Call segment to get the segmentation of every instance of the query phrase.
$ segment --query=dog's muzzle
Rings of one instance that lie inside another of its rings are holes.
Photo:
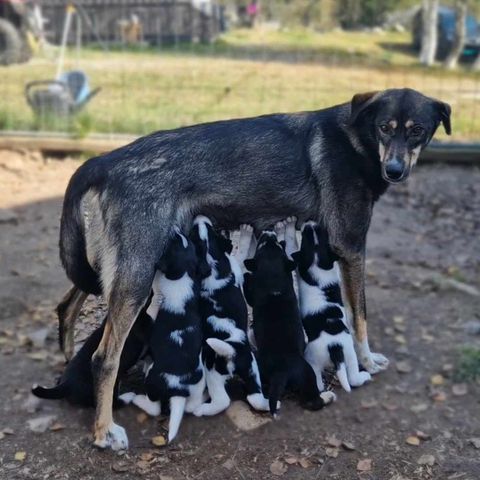
[[[410,169],[408,165],[402,160],[397,157],[393,157],[383,162],[382,163],[382,175],[383,179],[389,182],[394,184],[399,183],[403,181],[408,177]]]

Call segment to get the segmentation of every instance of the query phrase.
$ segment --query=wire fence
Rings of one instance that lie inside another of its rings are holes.
[[[252,30],[246,29],[219,34],[224,22],[218,12],[202,11],[195,20],[196,9],[188,10],[186,1],[160,21],[154,17],[161,14],[161,10],[150,10],[145,5],[135,8],[126,4],[114,12],[104,1],[104,23],[101,14],[94,16],[86,10],[73,23],[63,71],[80,70],[87,74],[90,90],[100,87],[101,91],[77,111],[65,112],[37,111],[26,101],[25,87],[28,82],[54,79],[60,47],[48,46],[28,63],[1,68],[0,93],[0,126],[1,130],[52,131],[72,132],[81,137],[93,132],[143,134],[156,130],[227,118],[251,116],[275,112],[318,109],[349,100],[355,93],[397,87],[411,87],[450,103],[453,110],[454,140],[478,141],[480,134],[480,75],[462,67],[455,72],[447,72],[440,68],[427,69],[416,65],[416,54],[411,48],[408,33],[370,31],[366,32],[334,32],[312,36],[301,31],[281,32],[271,26]],[[63,23],[60,9],[51,14],[52,21]],[[206,27],[213,14],[215,26]],[[58,32],[53,40],[58,41]]]

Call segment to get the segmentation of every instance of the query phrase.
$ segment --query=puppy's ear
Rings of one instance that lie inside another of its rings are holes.
[[[443,125],[444,128],[447,135],[451,135],[451,119],[450,121],[451,113],[451,108],[449,104],[439,101],[437,101],[437,108],[439,113],[440,121]]]
[[[350,124],[354,124],[357,120],[359,115],[363,112],[375,101],[375,96],[380,92],[376,91],[364,93],[354,95],[351,101],[351,105]]]
[[[246,269],[250,272],[254,272],[256,268],[256,262],[254,258],[250,259],[246,259],[244,262],[244,265]]]

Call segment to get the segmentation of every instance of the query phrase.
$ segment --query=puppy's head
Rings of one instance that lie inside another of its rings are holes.
[[[328,233],[324,226],[313,222],[308,222],[303,225],[301,247],[299,251],[292,254],[292,256],[301,271],[307,271],[313,267],[317,267],[322,270],[331,270],[334,266],[335,262],[339,259],[338,255],[333,251],[330,245]]]
[[[193,244],[176,228],[173,236],[170,240],[165,251],[160,260],[158,267],[161,272],[170,280],[177,280],[181,278],[187,273],[191,278],[195,278],[197,274],[198,266],[197,256]]]
[[[204,278],[210,275],[212,267],[216,270],[218,278],[223,278],[231,273],[231,269],[227,254],[231,254],[233,246],[231,240],[213,228],[212,222],[206,216],[197,216],[194,221],[190,236],[195,246],[203,274],[202,277]]]
[[[264,294],[273,295],[280,295],[286,291],[292,284],[292,277],[291,272],[296,269],[296,264],[288,258],[285,252],[285,242],[279,242],[276,235],[273,231],[264,231],[259,239],[254,258],[245,260],[245,267],[253,274],[252,276],[255,286],[255,290],[261,290]]]
[[[391,183],[398,183],[405,180],[416,163],[420,153],[429,143],[441,123],[447,134],[451,135],[451,126],[450,121],[451,109],[449,105],[438,100],[425,96],[419,92],[409,89],[392,89],[379,92],[373,92],[355,95],[351,102],[350,125],[354,127],[361,143],[367,145],[378,152],[381,165],[381,172],[383,179]]]

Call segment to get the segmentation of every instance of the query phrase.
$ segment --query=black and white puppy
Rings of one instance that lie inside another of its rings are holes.
[[[315,372],[317,380],[317,385],[320,390],[324,388],[322,373],[328,367],[334,367],[339,381],[343,388],[349,393],[352,387],[360,386],[371,379],[371,375],[365,371],[360,371],[352,337],[347,326],[341,293],[339,269],[337,264],[338,258],[329,245],[328,231],[322,226],[313,222],[308,222],[303,225],[301,247],[299,251],[291,254],[298,266],[297,275],[300,310],[303,325],[308,341],[305,351],[305,357]],[[292,224],[286,224],[286,239],[293,237],[287,233],[292,228]]]
[[[297,300],[294,289],[292,274],[296,267],[295,262],[288,258],[284,249],[284,244],[278,242],[276,234],[271,231],[266,231],[260,236],[254,259],[245,260],[245,266],[251,273],[246,274],[244,290],[247,300],[253,309],[253,329],[258,350],[257,351],[262,381],[269,384],[269,404],[271,414],[275,416],[277,411],[277,402],[287,388],[298,392],[303,407],[316,411],[335,399],[333,392],[320,392],[317,386],[314,370],[304,358],[305,340]]]
[[[97,349],[102,337],[106,320],[104,320],[101,326],[93,331],[79,350],[67,365],[57,385],[52,388],[37,386],[32,386],[32,393],[39,398],[50,399],[64,399],[73,404],[91,408],[96,405],[94,393],[94,384],[92,370],[92,356]],[[131,368],[135,365],[145,352],[151,323],[150,317],[146,313],[144,308],[140,314],[129,335],[122,351],[120,363],[114,390],[113,408],[119,407],[125,404],[122,397],[118,395],[119,379]]]
[[[205,387],[205,379],[201,356],[203,338],[199,302],[201,278],[210,272],[202,269],[202,264],[198,261],[194,245],[176,229],[175,235],[170,241],[164,254],[161,259],[154,283],[154,296],[160,292],[162,296],[162,304],[155,306],[158,311],[153,327],[149,345],[153,362],[148,369],[145,380],[145,388],[147,395],[138,395],[133,398],[133,403],[152,415],[159,415],[162,407],[170,409],[168,441],[172,442],[178,432],[184,413],[191,413],[202,404]]]
[[[195,218],[191,235],[197,249],[197,254],[205,259],[211,270],[211,274],[202,281],[201,298],[201,307],[205,342],[203,347],[202,354],[210,402],[203,404],[194,411],[194,415],[214,415],[226,409],[230,403],[230,398],[225,388],[225,383],[236,374],[244,381],[247,392],[247,400],[254,409],[268,411],[268,402],[263,395],[257,363],[251,350],[247,335],[248,314],[247,307],[242,291],[243,273],[238,261],[232,256],[232,241],[214,230],[210,220],[202,215]],[[248,251],[252,229],[244,227],[241,230],[237,258],[245,259]]]

